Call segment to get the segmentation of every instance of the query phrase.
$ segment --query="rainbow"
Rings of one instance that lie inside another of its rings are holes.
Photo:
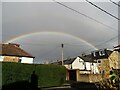
[[[11,43],[17,41],[21,40],[19,39],[24,39],[32,36],[39,35],[39,36],[42,35],[58,35],[65,36],[76,39],[77,40],[78,40],[83,43],[91,47],[92,49],[93,47],[96,51],[98,49],[93,45],[85,40],[84,40],[81,38],[67,33],[59,32],[47,32],[49,31],[45,32],[46,31],[42,32],[34,32],[25,34],[11,39],[4,43]]]

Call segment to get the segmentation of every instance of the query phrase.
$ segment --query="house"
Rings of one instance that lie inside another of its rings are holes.
[[[120,58],[119,60],[120,54],[120,49],[110,50],[104,49],[100,49],[102,50],[99,50],[92,52],[93,58],[99,62],[100,62],[99,67],[98,65],[99,70],[103,75],[104,73],[104,78],[108,78],[110,70],[115,69],[120,69]]]
[[[90,72],[90,73],[94,74],[98,74],[99,72],[98,68],[99,62],[96,62],[98,61],[94,59],[91,54],[87,54],[89,55],[80,56],[81,59],[84,60],[85,66],[85,70],[89,70]]]
[[[13,62],[26,63],[33,63],[33,61],[34,57],[30,54],[25,51],[26,50],[21,49],[19,44],[14,44],[11,43],[7,44],[0,44],[0,50],[1,48],[0,53],[0,61],[5,62]]]
[[[73,58],[71,58],[64,60],[64,66],[68,69],[67,80],[85,81],[86,82],[97,82],[103,78],[108,78],[109,76],[110,71],[116,69],[120,69],[120,58],[119,60],[120,54],[120,48],[119,48],[112,50],[106,49],[102,49],[96,50],[87,55],[84,55]],[[57,62],[54,63],[61,65],[61,61]],[[72,77],[74,76],[75,78]]]
[[[85,82],[96,82],[101,79],[101,74],[100,76],[98,68],[97,64],[98,65],[97,61],[92,58],[91,54],[87,55],[78,56],[74,58],[69,58],[65,60],[64,61],[64,66],[65,66],[67,70],[66,71],[66,80],[78,81]],[[62,65],[62,62],[60,61],[58,61],[53,63],[52,64]]]
[[[77,69],[80,70],[81,73],[95,73],[93,74],[98,73],[99,73],[97,65],[98,65],[97,62],[92,59],[91,55],[87,55],[83,56],[79,56],[74,58],[71,58],[64,60],[64,66],[69,70],[73,70]],[[62,64],[62,63],[60,60],[59,62],[54,62],[53,64],[63,65]]]

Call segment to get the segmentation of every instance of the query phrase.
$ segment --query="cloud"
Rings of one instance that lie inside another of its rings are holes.
[[[113,37],[117,36],[118,32],[117,25],[118,27],[118,21],[102,12],[89,4],[84,2],[74,3],[76,2],[64,2],[64,4],[76,10],[105,24],[111,27],[113,28],[111,28],[107,27],[88,18],[75,12],[57,4],[52,2],[41,2],[37,3],[29,2],[20,2],[22,3],[16,2],[3,2],[2,8],[3,14],[2,13],[3,19],[2,23],[3,25],[3,42],[5,42],[13,38],[21,36],[29,33],[38,32],[53,32],[66,33],[75,36],[84,40],[90,43],[98,48],[112,48],[113,45],[117,44],[117,43],[116,39],[112,40]],[[87,45],[86,45],[82,42],[80,42],[74,38],[62,35],[62,36],[57,34],[55,35],[47,34],[49,35],[43,34],[45,35],[41,35],[31,36],[32,37],[22,39],[18,41],[17,42],[21,44],[25,50],[29,51],[31,53],[36,56],[37,60],[38,58],[41,59],[36,61],[38,62],[42,62],[40,61],[47,58],[52,59],[53,57],[61,59],[60,58],[60,53],[61,53],[60,49],[60,45],[61,43],[65,43],[66,44],[65,49],[65,57],[75,56],[81,53],[86,51],[87,49],[91,49],[91,46]],[[113,4],[109,2],[110,3],[95,3],[98,5],[115,15],[119,14],[118,13],[118,7],[117,7]],[[50,52],[53,48],[54,50],[56,45],[57,49],[52,51],[55,53],[47,53]],[[93,47],[92,50],[94,50]],[[114,28],[116,29],[111,29]],[[110,42],[105,42],[108,41]]]

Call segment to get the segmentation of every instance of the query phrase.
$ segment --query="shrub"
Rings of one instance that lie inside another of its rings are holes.
[[[66,71],[65,67],[58,65],[51,65],[47,64],[49,65],[37,64],[29,64],[13,63],[4,63],[6,62],[2,63],[2,85],[6,85],[12,83],[23,80],[31,82],[30,81],[31,78],[30,78],[33,71],[35,70],[37,75],[38,75],[38,86],[43,87],[54,86],[58,86],[62,84],[63,83],[64,83],[66,75]]]

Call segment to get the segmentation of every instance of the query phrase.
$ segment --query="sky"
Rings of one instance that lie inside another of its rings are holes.
[[[61,44],[65,44],[63,49],[64,53],[64,59],[72,57],[76,57],[79,56],[84,53],[88,54],[95,50],[100,49],[108,48],[109,49],[113,49],[113,45],[114,46],[118,45],[118,20],[95,7],[89,3],[84,0],[80,0],[83,2],[64,2],[58,3],[55,1],[51,0],[51,2],[2,2],[2,43],[17,43],[21,45],[21,48],[25,50],[31,54],[36,57],[35,58],[34,63],[38,63],[51,62],[58,60],[61,60],[61,53],[62,51]],[[92,2],[111,14],[119,18],[118,13],[118,9],[120,8],[116,5],[109,1],[110,2]],[[88,0],[91,1],[93,0]]]

